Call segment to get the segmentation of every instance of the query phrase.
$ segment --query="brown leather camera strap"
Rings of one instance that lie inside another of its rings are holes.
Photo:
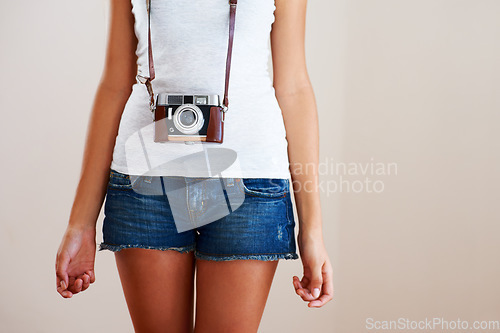
[[[234,34],[237,0],[229,0],[230,9],[229,24],[229,37],[227,55],[226,62],[225,85],[223,104],[225,111],[226,111],[229,104],[228,93],[230,75],[231,61]],[[146,3],[148,18],[148,46],[149,74],[149,78],[146,79],[145,84],[148,90],[150,96],[150,100],[151,110],[153,111],[155,106],[154,95],[152,88],[151,81],[155,79],[155,74],[153,56],[152,48],[151,43],[151,30],[150,21],[151,4],[152,0],[147,0],[147,5]]]

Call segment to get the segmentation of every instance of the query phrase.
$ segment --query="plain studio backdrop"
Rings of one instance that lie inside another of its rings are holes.
[[[335,298],[322,309],[311,309],[293,292],[292,275],[301,275],[301,261],[280,261],[259,332],[366,332],[369,322],[404,319],[415,321],[438,318],[449,321],[500,320],[500,226],[499,199],[500,128],[500,2],[496,0],[334,0],[310,0],[307,16],[307,56],[309,72],[317,99],[320,122],[322,198],[325,240],[334,266]],[[56,252],[65,228],[78,180],[89,114],[104,62],[109,10],[107,0],[1,1],[0,6],[2,79],[0,83],[1,132],[0,289],[0,332],[133,332],[112,252],[98,252],[96,262],[96,281],[89,290],[68,300],[56,293],[54,266]],[[98,222],[98,242],[101,241],[102,212]]]

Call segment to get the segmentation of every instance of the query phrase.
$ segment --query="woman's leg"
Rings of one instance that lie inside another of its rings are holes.
[[[196,313],[195,332],[204,333],[222,333],[226,332],[245,333],[253,333],[257,332],[265,306],[275,272],[279,261],[240,260],[224,261],[211,261],[196,259],[196,278]]]
[[[127,304],[136,333],[146,332],[151,333],[161,332],[178,333],[187,333],[193,331],[194,264],[194,257],[193,252],[183,253],[173,250],[164,251],[135,248],[128,248],[115,253],[116,261]]]

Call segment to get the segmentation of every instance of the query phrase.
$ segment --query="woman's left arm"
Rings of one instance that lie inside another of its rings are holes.
[[[271,33],[271,45],[273,65],[273,83],[277,99],[282,111],[288,142],[288,152],[292,182],[299,222],[298,244],[303,266],[303,279],[293,276],[293,284],[297,294],[312,307],[320,307],[332,299],[333,295],[332,267],[323,242],[321,208],[320,204],[318,172],[319,156],[319,131],[317,110],[314,93],[308,75],[305,56],[305,27],[307,0],[275,0],[275,19]]]

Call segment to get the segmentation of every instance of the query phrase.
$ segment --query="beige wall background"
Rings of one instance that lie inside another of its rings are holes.
[[[493,0],[378,0],[309,1],[307,29],[307,55],[309,71],[318,102],[321,130],[321,160],[325,168],[339,166],[339,172],[322,171],[321,182],[326,187],[322,194],[325,240],[334,266],[336,298],[322,309],[309,309],[294,293],[290,277],[301,274],[301,262],[281,261],[260,328],[260,332],[367,332],[366,320],[421,320],[439,318],[446,320],[500,320],[500,273],[499,214],[500,114],[500,2]],[[96,283],[87,291],[67,301],[55,292],[54,258],[68,218],[79,175],[88,118],[103,64],[107,31],[108,1],[98,0],[78,1],[0,1],[0,35],[2,75],[0,82],[1,135],[0,238],[0,332],[133,332],[112,254],[100,251],[96,260]],[[102,214],[98,224],[98,243],[102,221]]]

